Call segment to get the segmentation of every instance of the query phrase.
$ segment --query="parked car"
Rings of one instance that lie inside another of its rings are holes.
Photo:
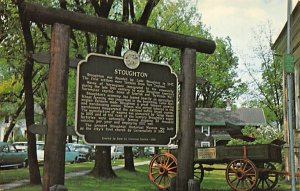
[[[67,146],[69,146],[71,151],[74,151],[79,152],[79,157],[78,161],[80,162],[85,161],[90,161],[95,159],[95,151],[91,145],[81,144],[72,143],[68,143]]]
[[[112,160],[117,159],[124,158],[124,147],[122,146],[111,146],[111,159],[114,159]]]
[[[27,143],[28,142],[14,142],[13,144],[16,148],[18,151],[27,152],[27,146],[28,148]]]
[[[44,142],[37,142],[36,145],[37,152],[37,156],[38,164],[40,165],[44,164]]]
[[[133,156],[137,158],[137,156],[138,158],[140,153],[139,152],[139,147],[133,146],[135,147],[132,147]]]
[[[27,152],[24,152],[18,151],[14,145],[4,142],[0,142],[0,167],[27,167],[28,163],[28,156]]]
[[[154,156],[155,154],[155,147],[146,147],[145,146],[144,151],[145,156]]]
[[[79,161],[79,157],[80,153],[76,151],[72,151],[68,145],[66,145],[65,150],[65,163],[72,163],[70,164],[77,163]]]
[[[79,160],[79,152],[73,151],[71,151],[68,145],[66,145],[65,152],[65,163],[77,163]],[[40,165],[44,164],[44,149],[45,145],[44,142],[37,141],[39,142],[36,143],[37,151],[37,158],[38,162]]]
[[[44,142],[42,141],[38,141],[36,142],[37,156],[38,164],[41,165],[44,163]],[[12,144],[16,147],[18,151],[27,152],[28,142],[15,142]]]

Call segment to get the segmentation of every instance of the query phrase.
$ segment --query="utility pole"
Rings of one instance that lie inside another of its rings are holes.
[[[295,178],[295,172],[294,151],[294,137],[293,133],[292,116],[292,86],[291,88],[292,82],[292,74],[294,71],[293,56],[291,53],[291,20],[292,4],[291,0],[288,0],[287,7],[287,48],[286,53],[284,56],[284,67],[285,71],[287,74],[287,92],[288,96],[287,105],[288,109],[287,113],[288,119],[289,141],[289,154],[290,162],[291,182],[291,189],[292,191],[296,191]]]

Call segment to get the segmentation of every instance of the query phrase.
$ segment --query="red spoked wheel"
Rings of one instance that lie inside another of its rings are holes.
[[[239,159],[233,161],[229,163],[226,169],[226,179],[229,186],[233,189],[237,191],[249,191],[253,189],[256,185],[257,179],[258,179],[258,175],[256,167],[253,162],[247,159]]]
[[[150,162],[149,167],[149,171],[148,175],[151,182],[156,186],[161,189],[165,189],[170,187],[171,181],[172,178],[176,176],[177,170],[177,160],[174,155],[173,155],[169,153],[164,153],[166,154],[161,154],[154,157]]]

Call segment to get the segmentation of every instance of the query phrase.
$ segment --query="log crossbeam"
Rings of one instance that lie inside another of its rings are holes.
[[[22,2],[20,6],[22,14],[26,15],[26,18],[31,21],[39,23],[50,24],[59,23],[71,26],[71,28],[79,30],[108,36],[112,36],[130,39],[138,41],[166,46],[176,48],[189,48],[194,49],[198,52],[210,54],[214,52],[216,46],[214,41],[176,33],[153,28],[148,27],[136,24],[132,24],[89,15],[84,14],[65,10],[63,9],[51,8],[31,3],[26,2]]]

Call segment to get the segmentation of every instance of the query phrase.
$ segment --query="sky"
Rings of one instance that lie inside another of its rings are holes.
[[[254,37],[253,32],[258,26],[267,24],[267,22],[270,22],[273,32],[274,42],[284,26],[287,19],[287,0],[197,0],[197,7],[202,16],[202,21],[209,27],[211,32],[214,36],[223,37],[229,36],[231,38],[234,51],[241,56],[250,52],[255,44],[253,39]],[[294,7],[298,0],[292,0],[292,6]]]
[[[245,71],[245,67],[244,63],[250,63],[259,67],[260,65],[259,61],[255,57],[253,49],[257,43],[254,38],[254,32],[259,26],[268,24],[269,21],[273,34],[273,43],[276,39],[287,21],[287,0],[194,0],[197,4],[197,8],[202,17],[202,21],[210,30],[211,34],[215,37],[230,37],[233,49],[236,55],[239,59],[239,67],[241,71]],[[292,0],[292,7],[294,8],[298,0]],[[243,76],[245,81],[250,80]]]

